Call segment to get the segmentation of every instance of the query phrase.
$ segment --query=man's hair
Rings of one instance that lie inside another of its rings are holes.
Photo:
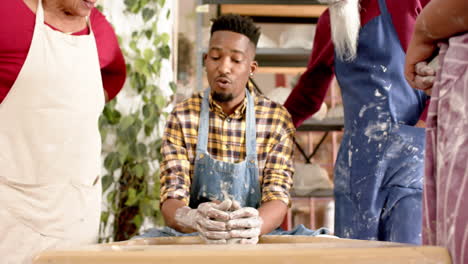
[[[210,36],[212,36],[214,32],[219,31],[230,31],[242,34],[249,38],[249,39],[256,47],[260,36],[260,28],[256,26],[251,18],[235,14],[227,14],[211,20],[213,23],[211,28],[211,32]]]

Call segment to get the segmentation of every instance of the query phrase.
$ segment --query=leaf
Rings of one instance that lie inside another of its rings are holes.
[[[142,222],[142,217],[139,215],[135,215],[135,216],[132,221],[135,225],[137,230],[139,229],[143,221]]]
[[[170,39],[170,35],[167,33],[165,32],[161,34],[161,40],[163,44],[168,44]]]
[[[119,153],[115,152],[112,152],[108,154],[104,161],[104,166],[109,172],[113,172],[114,171],[118,168],[120,168],[121,164],[119,158]]]
[[[158,49],[160,54],[162,58],[167,59],[170,57],[170,53],[171,53],[170,47],[166,44],[164,45]]]
[[[147,64],[149,64],[144,59],[138,58],[137,60],[136,58],[135,65],[135,70],[139,73],[141,74],[144,70],[145,69]]]
[[[152,66],[153,68],[154,73],[157,75],[160,73],[161,67],[162,65],[160,60],[156,60],[153,64]]]
[[[145,125],[144,130],[146,136],[150,136],[153,132],[154,130],[154,126],[152,125],[147,125],[149,124]]]
[[[156,99],[156,102],[155,102],[159,109],[163,109],[165,107],[166,103],[166,101],[164,97],[160,95],[157,95],[155,99]]]
[[[166,19],[169,20],[171,14],[171,10],[169,9],[168,8],[166,15]]]
[[[147,149],[146,145],[142,143],[138,143],[136,146],[135,156],[136,156],[138,160],[139,160],[143,159],[146,155],[147,153]]]
[[[172,92],[175,93],[176,93],[177,87],[176,83],[171,81],[169,84],[170,87]]]
[[[130,187],[128,190],[127,197],[127,199],[125,203],[126,206],[134,206],[138,200],[136,193],[136,190],[134,188]]]
[[[141,212],[144,216],[151,216],[152,212],[152,207],[148,198],[145,198],[141,200],[140,199],[139,208]]]
[[[127,159],[129,152],[129,145],[124,141],[125,142],[120,142],[117,148],[117,150],[119,154],[119,161],[122,163],[120,164],[124,164]]]
[[[127,10],[129,10],[136,4],[137,0],[124,0],[124,2],[127,8]]]
[[[107,194],[107,202],[112,205],[113,205],[116,203],[114,202],[117,191],[115,190],[112,191]]]
[[[125,130],[131,126],[134,122],[134,120],[133,116],[130,115],[128,116],[123,117],[120,121],[120,129]]]
[[[140,164],[136,164],[132,169],[132,174],[136,176],[138,178],[144,177],[143,176],[145,171],[143,166]]]
[[[144,30],[144,33],[147,39],[149,40],[153,34],[154,33],[150,30],[146,30],[145,32]]]
[[[96,9],[97,9],[101,12],[103,12],[103,8],[102,5],[98,4],[97,6],[96,4]]]
[[[143,107],[142,111],[143,115],[145,118],[149,118],[152,114],[153,113],[153,109],[151,105],[149,104],[145,104]]]
[[[106,211],[102,211],[101,214],[101,222],[106,223],[107,223],[109,216],[109,212]]]
[[[102,177],[102,192],[104,192],[110,187],[113,182],[113,177],[110,175],[106,175]]]
[[[156,211],[160,210],[160,201],[159,199],[157,200],[153,200],[151,201],[152,209]]]
[[[154,51],[152,49],[148,48],[143,52],[143,58],[144,56],[145,60],[149,61],[150,60],[154,57]]]
[[[142,17],[144,21],[145,22],[149,21],[155,14],[155,11],[149,8],[144,8],[142,12]]]

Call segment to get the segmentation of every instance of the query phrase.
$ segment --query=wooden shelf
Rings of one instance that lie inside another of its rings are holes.
[[[260,67],[264,67],[270,69],[274,67],[278,67],[287,68],[292,67],[294,72],[298,71],[297,67],[304,71],[307,65],[311,51],[310,49],[294,48],[257,48],[255,60],[258,62]],[[206,53],[208,48],[204,47],[201,53]]]
[[[282,17],[306,17],[304,18],[318,17],[326,10],[327,6],[321,5],[261,5],[251,4],[247,5],[223,4],[221,7],[221,13],[232,13],[249,16],[253,16]]]
[[[294,75],[301,74],[306,70],[306,67],[264,67],[261,65],[259,65],[259,67],[256,72],[259,73],[273,73],[292,74]]]
[[[261,67],[306,67],[310,56],[311,50],[307,49],[295,48],[258,48],[256,52],[256,59]]]
[[[320,3],[316,0],[202,0],[203,5],[204,4],[245,4],[249,5],[254,4],[277,5],[320,5]]]
[[[297,129],[297,131],[341,131],[344,127],[344,123],[343,119],[325,119],[320,121],[310,118],[307,120],[303,122]]]
[[[298,197],[317,198],[334,198],[333,189],[327,189],[311,190],[311,191],[307,193],[302,193],[304,192],[297,193],[294,188],[291,188],[290,193],[291,197],[296,198],[294,197],[300,198]]]

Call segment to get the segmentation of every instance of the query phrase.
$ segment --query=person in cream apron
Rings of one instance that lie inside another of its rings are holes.
[[[101,140],[98,128],[98,119],[104,105],[104,94],[95,39],[89,23],[90,35],[74,36],[56,31],[44,24],[44,12],[41,1],[38,1],[33,39],[25,62],[10,92],[0,106],[0,204],[0,232],[3,236],[0,242],[1,263],[30,263],[35,255],[45,249],[97,242],[101,200],[100,163]]]

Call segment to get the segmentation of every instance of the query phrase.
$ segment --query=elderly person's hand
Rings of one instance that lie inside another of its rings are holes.
[[[181,225],[185,227],[191,228],[199,232],[200,237],[208,244],[226,244],[226,240],[230,238],[230,233],[227,229],[227,223],[231,217],[228,211],[232,204],[232,200],[227,200],[219,204],[212,202],[201,203],[196,210],[186,206],[177,209],[175,215],[175,220]]]
[[[437,57],[434,59],[433,57],[438,48],[435,40],[427,38],[424,33],[419,30],[415,30],[412,38],[407,50],[405,61],[405,70],[404,68],[405,77],[410,85],[414,88],[425,91],[425,93],[430,95],[430,91],[434,82],[435,76],[437,69]]]
[[[230,219],[227,223],[227,228],[230,232],[231,240],[239,240],[238,243],[243,244],[257,244],[259,240],[261,229],[263,222],[259,215],[259,213],[257,209],[250,207],[241,208],[235,205],[237,203],[234,202],[234,211],[230,213]]]

